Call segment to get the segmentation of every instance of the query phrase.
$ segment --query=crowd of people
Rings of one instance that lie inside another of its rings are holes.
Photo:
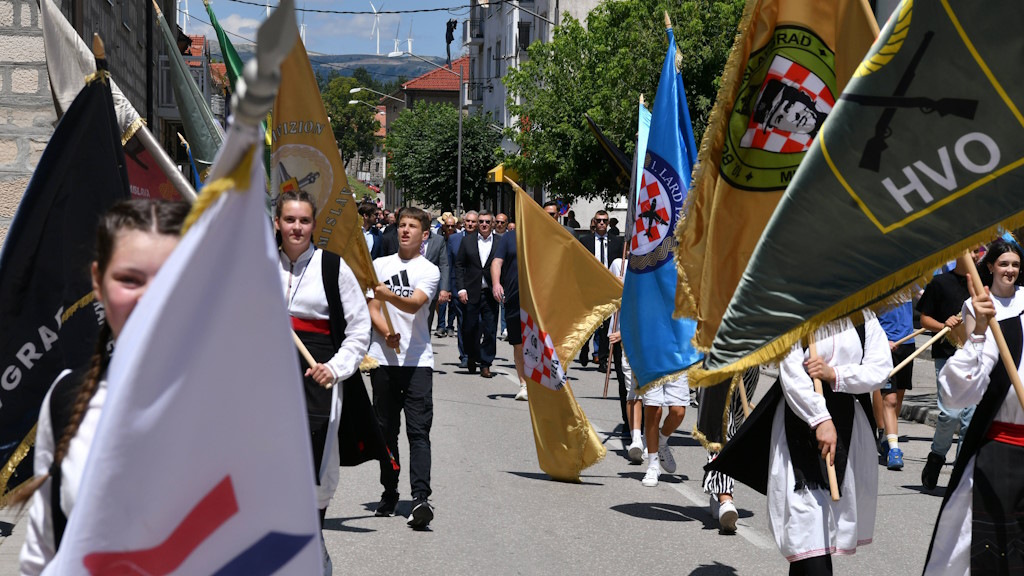
[[[273,221],[278,237],[281,288],[293,329],[313,359],[302,371],[321,525],[338,484],[339,466],[351,464],[345,453],[344,406],[363,399],[380,449],[354,462],[379,459],[382,493],[375,516],[395,516],[399,502],[399,432],[404,413],[412,503],[406,521],[413,529],[425,529],[433,519],[430,434],[433,421],[433,338],[457,338],[461,369],[493,379],[497,338],[511,344],[520,387],[515,400],[528,400],[523,364],[515,222],[506,214],[474,209],[459,217],[447,211],[436,217],[414,206],[390,212],[370,202],[359,206],[365,240],[380,284],[364,293],[345,260],[312,245],[317,206],[306,192],[289,192],[279,196]],[[831,556],[847,554],[872,541],[878,484],[876,448],[887,470],[904,468],[897,418],[906,390],[912,389],[912,365],[892,375],[893,368],[914,351],[912,303],[906,302],[878,315],[865,309],[862,320],[838,319],[795,346],[777,364],[778,379],[748,416],[737,393],[724,413],[727,443],[720,453],[710,451],[702,485],[723,534],[738,530],[733,481],[740,480],[767,495],[769,526],[793,574],[831,574]],[[956,461],[924,569],[928,574],[1013,573],[1024,569],[1024,528],[1017,513],[1024,477],[1012,464],[1024,448],[1024,415],[989,328],[991,318],[999,322],[1018,367],[1024,346],[1024,298],[1020,284],[1021,249],[1001,239],[974,251],[984,290],[976,289],[962,260],[926,285],[917,304],[922,328],[950,335],[932,348],[941,416],[921,478],[923,486],[934,489],[959,425]],[[29,525],[21,558],[23,574],[40,574],[59,547],[105,398],[108,348],[177,241],[187,205],[133,199],[115,206],[100,224],[92,275],[95,294],[107,314],[91,365],[63,371],[45,398],[39,418],[33,480],[16,497],[31,502]],[[638,394],[614,318],[600,327],[577,360],[614,374],[618,382],[627,459],[647,466],[641,485],[652,488],[678,467],[668,442],[697,398],[682,375]],[[564,226],[596,260],[622,279],[626,244],[606,210],[595,212],[588,232]],[[742,375],[747,400],[752,402],[762,370],[754,367]],[[376,366],[368,368],[373,408],[364,394],[361,365],[368,356]],[[558,220],[560,206],[550,201],[544,211]],[[325,574],[333,570],[325,546],[321,544]]]

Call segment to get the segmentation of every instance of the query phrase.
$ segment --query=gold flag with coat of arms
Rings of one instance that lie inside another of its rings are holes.
[[[300,38],[281,66],[281,84],[273,107],[272,124],[269,128],[272,144],[270,171],[272,175],[272,195],[275,199],[280,193],[301,190],[309,193],[317,203],[317,218],[312,240],[316,246],[341,256],[352,271],[363,290],[372,289],[378,283],[363,233],[356,200],[348,184],[343,163],[304,44]]]
[[[565,368],[600,325],[621,306],[622,283],[517,185],[506,177],[516,192],[515,206],[517,223],[516,236],[524,365],[532,423],[540,468],[555,480],[578,482],[581,471],[601,460],[607,452],[568,386]]]
[[[736,40],[722,76],[721,85],[700,149],[684,219],[676,229],[676,262],[679,275],[674,314],[698,320],[694,344],[707,352],[760,236],[788,184],[843,89],[879,32],[867,0],[749,0],[744,10]]]

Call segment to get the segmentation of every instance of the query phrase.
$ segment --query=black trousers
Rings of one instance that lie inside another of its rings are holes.
[[[481,289],[480,299],[476,302],[470,301],[466,303],[463,318],[465,329],[464,348],[469,360],[488,367],[493,363],[496,353],[497,323],[499,304],[493,297],[490,289]]]
[[[625,385],[625,377],[622,365],[622,351],[621,342],[612,345],[612,355],[614,362],[614,370],[618,385],[621,414],[623,423],[628,433],[629,430],[629,422],[627,412],[626,399],[627,393]]]
[[[374,409],[378,422],[384,434],[386,443],[394,458],[396,465],[400,463],[398,444],[398,436],[403,408],[405,413],[406,431],[410,449],[409,460],[410,481],[413,499],[429,497],[431,493],[430,482],[431,456],[430,435],[433,413],[432,388],[432,369],[428,367],[399,367],[381,366],[370,372]],[[385,498],[398,499],[399,471],[389,462],[381,460],[380,465],[380,478]]]
[[[608,338],[609,322],[606,320],[602,325],[597,328],[595,335],[598,345],[595,351],[601,364],[606,364],[609,356],[609,342]],[[580,353],[580,359],[585,358],[590,361],[590,339],[587,339],[584,343]]]
[[[831,555],[825,555],[808,558],[790,563],[790,567],[789,572],[790,576],[831,576],[833,573]]]

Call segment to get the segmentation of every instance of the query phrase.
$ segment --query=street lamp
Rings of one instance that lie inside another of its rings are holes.
[[[351,100],[347,102],[349,105],[358,104],[362,104],[371,108],[375,110],[375,111],[379,111],[377,107],[364,101],[358,100]]]
[[[357,87],[350,89],[349,94],[355,94],[362,91],[367,91],[381,96],[387,98],[394,100],[398,102],[404,103],[404,101],[400,99],[378,91],[364,87]]]
[[[439,65],[413,53],[406,51],[395,51],[388,54],[389,58],[395,57],[410,56],[428,64],[434,67],[457,76],[459,80],[458,122],[458,142],[457,165],[457,185],[456,214],[461,216],[461,194],[462,182],[461,175],[463,132],[462,126],[463,120],[463,81],[462,66],[460,66],[458,73],[447,67]]]

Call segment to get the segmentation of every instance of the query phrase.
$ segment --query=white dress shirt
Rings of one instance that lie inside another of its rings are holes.
[[[477,243],[481,266],[484,270],[481,281],[481,288],[487,288],[487,283],[486,279],[489,274],[489,270],[486,269],[486,263],[492,250],[494,235],[490,233],[486,238],[479,234],[478,235]]]

